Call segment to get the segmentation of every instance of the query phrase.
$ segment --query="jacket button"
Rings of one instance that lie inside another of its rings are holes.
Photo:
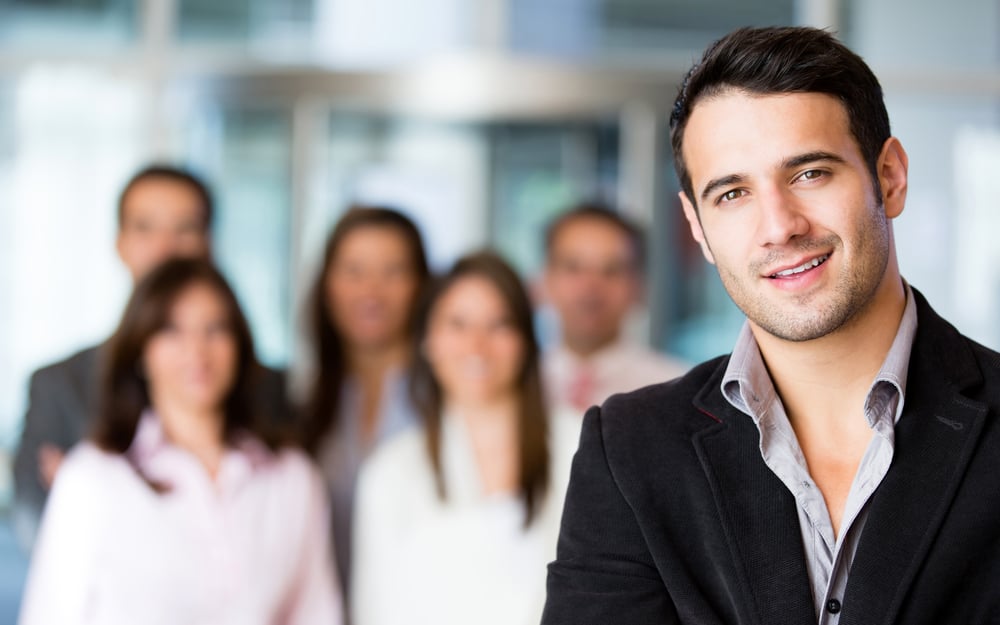
[[[826,607],[828,612],[831,614],[837,614],[841,611],[842,607],[841,602],[836,599],[830,599],[827,603]]]

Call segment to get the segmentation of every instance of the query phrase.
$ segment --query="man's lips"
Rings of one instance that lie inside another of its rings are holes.
[[[766,277],[774,279],[779,279],[790,278],[814,268],[825,262],[830,257],[830,253],[827,253],[814,257],[799,264],[781,269],[775,271]]]

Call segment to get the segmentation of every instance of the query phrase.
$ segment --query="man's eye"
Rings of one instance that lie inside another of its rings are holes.
[[[729,202],[734,201],[738,199],[744,195],[744,191],[741,189],[736,189],[728,191],[720,196],[720,202]]]
[[[801,174],[800,178],[804,180],[813,180],[818,179],[824,176],[825,172],[821,170],[807,170]]]

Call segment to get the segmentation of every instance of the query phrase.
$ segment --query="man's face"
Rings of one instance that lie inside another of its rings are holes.
[[[887,141],[879,160],[879,172],[888,171],[886,202],[875,196],[871,174],[849,129],[846,111],[840,102],[828,95],[809,93],[760,96],[733,91],[698,102],[688,122],[684,139],[684,153],[696,198],[681,197],[689,224],[707,259],[716,265],[726,290],[752,323],[772,335],[794,342],[820,338],[845,326],[867,307],[883,282],[889,262],[895,262],[890,219],[900,213],[905,192],[905,153],[894,138]],[[888,170],[886,161],[902,161],[902,191],[899,187],[899,168]]]
[[[208,257],[210,246],[209,235],[205,222],[205,211],[201,199],[196,192],[187,185],[170,179],[150,178],[137,183],[125,197],[123,214],[117,241],[117,251],[136,282],[162,262],[172,257]]]
[[[614,225],[597,218],[580,217],[563,224],[558,230],[551,245],[545,278],[547,296],[559,315],[564,339],[573,348],[585,351],[594,350],[616,339],[630,309],[637,299],[640,288],[633,247],[627,235]]]

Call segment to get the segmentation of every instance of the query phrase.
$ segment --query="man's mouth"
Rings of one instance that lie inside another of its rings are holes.
[[[824,254],[808,261],[798,266],[780,271],[769,276],[771,279],[786,278],[805,272],[818,266],[824,262],[829,258],[830,254]]]

